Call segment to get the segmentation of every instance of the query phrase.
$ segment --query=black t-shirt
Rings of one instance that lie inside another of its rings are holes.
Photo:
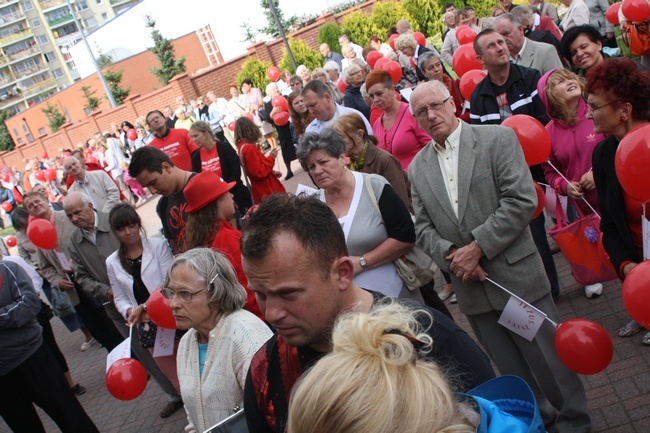
[[[162,223],[163,234],[168,241],[174,254],[182,253],[183,243],[183,236],[187,218],[187,214],[185,210],[187,206],[187,201],[182,190],[179,192],[175,193],[168,197],[161,197],[156,207],[156,211]],[[188,180],[192,178],[196,173],[192,173]]]
[[[286,428],[289,397],[294,384],[300,375],[326,354],[307,347],[295,347],[287,345],[281,337],[275,334],[253,357],[246,380],[244,395],[244,405],[249,432],[264,433],[284,432]],[[465,392],[490,379],[495,377],[489,359],[468,334],[442,313],[431,308],[400,300],[399,302],[418,310],[426,310],[434,321],[424,314],[417,315],[417,319],[433,340],[432,350],[427,354],[423,355],[423,359],[434,360],[444,369],[455,391]],[[377,292],[372,292],[374,300],[373,304],[377,305],[387,298]]]

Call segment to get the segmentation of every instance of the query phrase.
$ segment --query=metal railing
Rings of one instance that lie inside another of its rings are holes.
[[[34,45],[30,47],[20,51],[10,54],[9,54],[5,57],[8,58],[10,63],[11,62],[16,61],[24,58],[28,56],[33,54],[40,53],[41,51],[40,47]]]
[[[67,14],[69,15],[65,15],[53,20],[49,20],[47,21],[50,28],[54,27],[61,24],[66,23],[73,20],[73,18],[72,14]]]
[[[24,30],[16,32],[17,33],[0,38],[0,46],[3,46],[15,41],[31,36],[33,36],[33,32],[29,29],[24,29]]]
[[[1,15],[0,16],[0,26],[8,25],[14,22],[25,18],[25,15],[21,13],[15,13],[15,12],[11,14]]]
[[[28,97],[42,92],[48,89],[56,86],[56,82],[54,78],[49,78],[49,79],[24,89],[22,89],[21,93],[23,97]]]
[[[62,5],[67,5],[65,0],[39,0],[39,4],[40,4],[42,9],[45,10],[56,7]]]

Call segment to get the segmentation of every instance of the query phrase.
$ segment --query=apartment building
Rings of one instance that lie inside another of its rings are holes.
[[[0,110],[7,110],[14,115],[23,111],[76,81],[80,78],[69,52],[70,47],[81,40],[81,30],[87,34],[142,0],[70,0],[70,4],[65,0],[0,0]],[[31,142],[33,138],[31,134],[27,134],[27,140]],[[81,29],[75,22],[74,12]]]

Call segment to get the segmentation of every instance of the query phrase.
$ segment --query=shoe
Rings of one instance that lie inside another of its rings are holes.
[[[284,180],[288,180],[292,178],[295,175],[291,172],[290,172],[285,176]]]
[[[454,292],[453,286],[449,285],[449,286],[446,285],[444,289],[438,295],[441,300],[444,301],[453,295],[454,295],[455,291]]]
[[[601,295],[603,290],[603,287],[601,283],[598,283],[594,284],[585,286],[585,294],[589,299],[594,298],[595,298]]]
[[[77,384],[73,387],[71,387],[71,391],[76,395],[81,395],[87,392],[86,388],[80,385],[81,384]]]
[[[642,340],[642,342],[645,346],[646,345],[650,346],[650,332],[649,332],[645,334]]]
[[[457,298],[455,293],[451,296],[450,303],[451,304],[456,304],[457,302]]]
[[[552,254],[556,254],[560,252],[561,250],[558,244],[554,242],[552,242],[549,247]]]
[[[83,352],[88,350],[91,346],[97,342],[94,338],[90,338],[92,339],[83,343],[82,342],[81,349],[79,349]]]
[[[642,330],[643,328],[640,324],[633,320],[632,320],[624,326],[620,328],[619,333],[618,331],[618,336],[623,338],[632,336],[636,334]]]
[[[160,413],[160,417],[163,418],[167,418],[169,417],[181,408],[183,407],[183,402],[181,401],[170,401],[163,409]]]

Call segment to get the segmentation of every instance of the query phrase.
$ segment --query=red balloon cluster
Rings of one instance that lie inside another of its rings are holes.
[[[3,210],[7,213],[9,213],[12,209],[13,207],[11,203],[12,202],[6,201],[0,205]]]
[[[648,174],[648,169],[650,161],[650,125],[646,123],[629,131],[621,141],[616,152],[615,159],[615,168],[618,179],[622,187],[628,194],[641,203],[646,203],[650,201],[650,177]]]
[[[47,179],[45,177],[45,172],[42,170],[37,170],[35,173],[35,178],[39,181],[43,182]]]
[[[622,5],[622,2],[618,2],[611,4],[608,8],[606,12],[606,20],[615,25],[619,25],[620,23],[618,14],[620,9]]]
[[[138,137],[137,132],[135,129],[131,128],[127,131],[126,135],[128,139],[129,140],[133,141],[137,140]]]
[[[28,238],[36,247],[47,250],[57,249],[57,234],[54,225],[49,220],[41,219],[35,219],[28,224],[27,233]]]
[[[541,185],[537,182],[534,182],[537,198],[537,207],[533,216],[533,219],[537,218],[543,212],[545,205],[545,192]]]
[[[270,80],[274,82],[278,81],[278,80],[280,76],[280,72],[279,68],[275,66],[271,66],[267,71],[267,76]]]
[[[629,21],[636,23],[640,23],[644,22],[650,18],[650,5],[647,0],[624,0],[621,7],[624,15]]]
[[[512,128],[516,134],[522,148],[526,161],[529,166],[540,164],[546,161],[550,154],[551,149],[550,138],[544,126],[536,119],[527,115],[514,115],[502,122],[502,125]]]
[[[395,41],[399,36],[398,34],[394,34],[390,36],[388,40],[388,43],[393,50],[396,51],[395,45]]]
[[[398,83],[402,77],[403,72],[401,66],[398,62],[394,61],[390,61],[384,65],[383,69],[385,69],[390,75],[394,84]]]
[[[600,325],[590,320],[578,318],[574,318],[561,323],[556,330],[555,339],[555,346],[559,358],[570,370],[579,374],[589,375],[601,372],[610,364],[613,356],[614,347],[610,336]]]
[[[478,84],[487,76],[487,72],[483,70],[478,70],[474,69],[467,72],[461,77],[459,84],[461,94],[465,100],[470,100],[472,94]]]
[[[650,327],[650,261],[646,260],[634,267],[628,274],[623,282],[622,291],[623,302],[626,309],[632,318],[644,327]]]
[[[169,329],[176,329],[176,324],[170,305],[170,301],[163,297],[160,289],[156,289],[149,297],[146,303],[148,313],[152,321],[159,327]]]
[[[57,173],[55,169],[54,168],[50,168],[46,170],[45,171],[44,176],[47,181],[52,181],[56,179],[57,175]]]
[[[477,35],[469,26],[460,26],[456,31],[455,35],[460,45],[464,45],[473,43]]]
[[[347,85],[344,80],[340,79],[337,86],[339,90],[339,91],[341,94],[345,94],[345,91],[347,87]]]
[[[384,56],[381,52],[377,51],[371,51],[366,57],[366,61],[368,65],[372,68],[375,68],[375,63],[380,59],[384,57]]]
[[[290,118],[290,114],[286,111],[281,111],[273,115],[272,119],[274,123],[278,126],[283,126],[287,124],[288,123]]]
[[[424,47],[426,44],[426,38],[424,34],[420,32],[415,32],[414,31],[413,36],[418,44],[420,46]]]
[[[9,183],[11,180],[11,176],[7,173],[2,175],[2,181],[6,183]]]
[[[278,96],[273,97],[271,101],[272,107],[279,107],[284,111],[288,111],[288,103],[287,99],[282,96],[278,95]]]
[[[391,60],[385,57],[381,57],[383,58],[378,59],[375,63],[374,69],[384,69],[384,67],[387,63],[391,61]]]
[[[98,164],[98,160],[97,158],[93,156],[88,156],[90,157],[86,158],[86,163],[94,164]]]
[[[477,59],[475,50],[471,44],[464,45],[461,45],[454,53],[452,60],[452,65],[455,72],[461,77],[469,71],[475,69],[482,70],[483,66]]]
[[[124,401],[132,400],[140,396],[145,390],[147,383],[147,373],[143,365],[137,360],[130,358],[122,358],[112,364],[106,374],[106,385],[110,394],[117,399]]]
[[[8,247],[15,247],[17,244],[17,240],[14,236],[10,236],[6,238],[5,242]]]

